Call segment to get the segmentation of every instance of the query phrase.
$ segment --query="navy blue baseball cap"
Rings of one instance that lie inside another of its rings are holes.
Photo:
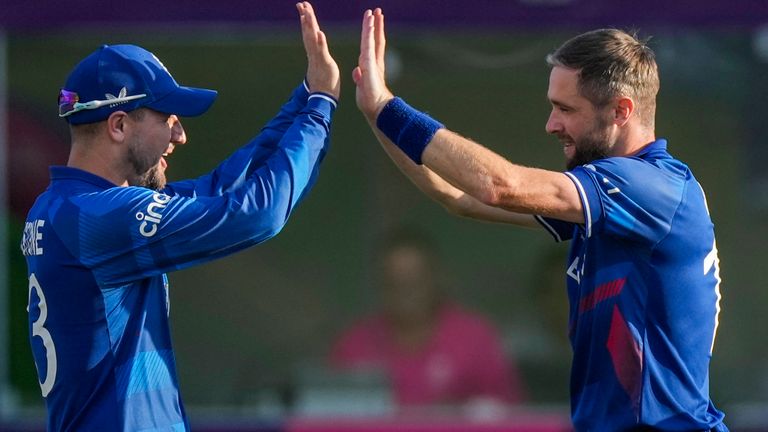
[[[127,45],[103,45],[80,62],[72,71],[59,95],[59,116],[64,118],[71,124],[84,124],[105,120],[112,113],[118,110],[128,112],[141,107],[146,107],[164,113],[182,116],[196,116],[204,113],[213,103],[217,95],[215,90],[181,86],[176,82],[167,69],[154,54],[138,46]]]

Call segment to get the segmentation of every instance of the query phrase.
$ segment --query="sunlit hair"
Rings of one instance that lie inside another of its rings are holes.
[[[547,56],[546,61],[551,67],[558,66],[579,71],[579,88],[581,95],[588,99],[596,107],[603,108],[615,98],[623,96],[632,98],[636,106],[636,112],[643,125],[652,129],[654,125],[656,98],[659,88],[658,70],[654,53],[647,43],[638,39],[636,35],[616,29],[599,29],[579,35],[567,41],[555,51]]]

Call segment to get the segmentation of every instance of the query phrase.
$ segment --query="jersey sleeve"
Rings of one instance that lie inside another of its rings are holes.
[[[252,173],[256,169],[269,157],[276,151],[282,138],[300,112],[306,106],[309,96],[309,92],[305,81],[293,91],[290,98],[281,108],[277,115],[264,126],[256,137],[221,163],[211,172],[198,178],[185,180],[169,183],[163,192],[169,195],[180,195],[188,197],[201,196],[218,196],[242,185]]]
[[[565,173],[575,184],[583,205],[585,221],[584,227],[587,237],[597,234],[605,234],[631,241],[645,243],[651,246],[657,243],[670,231],[672,218],[683,197],[687,167],[666,167],[662,169],[658,165],[635,158],[605,158]],[[668,163],[660,160],[659,164]]]
[[[577,224],[569,222],[545,217],[538,215],[534,215],[534,219],[548,232],[551,234],[556,242],[561,242],[573,239],[574,230]]]
[[[62,216],[56,223],[60,236],[79,236],[66,243],[77,246],[73,252],[85,266],[92,269],[101,285],[118,285],[149,276],[179,269],[227,255],[270,238],[280,231],[303,194],[311,187],[318,166],[328,146],[331,118],[336,104],[327,98],[310,98],[281,137],[275,151],[258,166],[253,164],[242,180],[232,184],[215,195],[168,194],[135,187],[111,188],[99,193],[77,195],[61,205],[75,207],[59,212]]]

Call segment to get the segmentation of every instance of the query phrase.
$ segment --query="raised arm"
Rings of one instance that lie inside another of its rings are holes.
[[[536,214],[579,223],[583,222],[582,206],[574,184],[565,174],[515,165],[488,149],[446,129],[436,121],[410,107],[392,94],[386,86],[384,71],[384,54],[385,46],[384,19],[381,9],[364,13],[359,63],[352,73],[357,87],[356,102],[386,150],[398,166],[423,191],[456,213],[480,219],[534,226],[535,222],[529,215]]]
[[[385,151],[401,172],[407,177],[426,195],[443,206],[450,213],[460,216],[489,222],[506,223],[532,228],[540,228],[540,226],[531,215],[518,213],[485,204],[449,183],[424,165],[418,165],[412,161],[373,125],[372,130]]]
[[[335,110],[339,86],[338,68],[328,52],[327,44],[319,29],[310,5],[303,3],[299,9],[302,14],[302,28],[310,66],[307,76],[311,91],[306,103],[284,134],[277,148],[259,166],[250,166],[245,174],[219,195],[200,195],[166,194],[142,188],[112,188],[100,194],[87,194],[72,200],[78,205],[98,213],[92,219],[96,221],[85,228],[89,237],[102,239],[84,259],[84,264],[93,269],[102,284],[119,284],[137,278],[168,272],[227,255],[270,238],[281,230],[297,205],[313,184],[321,161],[328,147],[332,114]],[[116,226],[127,228],[116,232]]]
[[[312,97],[328,98],[335,104],[339,97],[340,81],[338,66],[331,56],[324,33],[320,29],[314,11],[308,1],[295,4],[300,18],[303,43],[308,60],[306,78],[299,86],[295,88],[287,102],[283,105],[277,115],[265,125],[257,136],[222,162],[211,172],[197,178],[170,183],[164,192],[172,195],[193,196],[218,196],[238,186],[267,160],[281,144],[285,134]],[[314,183],[317,172],[315,168],[310,184]]]

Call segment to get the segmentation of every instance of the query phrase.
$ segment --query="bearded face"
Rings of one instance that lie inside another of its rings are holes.
[[[547,132],[557,137],[563,148],[567,169],[570,170],[578,166],[609,156],[612,152],[617,139],[613,125],[614,111],[611,106],[596,106],[589,100],[581,95],[578,84],[579,80],[578,71],[561,67],[555,67],[551,70],[548,97],[552,106],[552,110],[545,127]]]
[[[161,172],[160,167],[156,165],[153,167],[142,176],[138,178],[138,182],[137,186],[139,186],[158,191],[164,188],[166,184],[166,179],[165,174]]]
[[[165,171],[167,167],[165,157],[171,153],[176,144],[183,144],[186,140],[183,129],[175,116],[161,113],[150,110],[145,110],[139,115],[130,116],[132,132],[127,141],[127,164],[130,169],[128,181],[129,185],[145,187],[154,190],[159,190],[165,187],[166,183]]]
[[[138,139],[129,144],[128,161],[133,170],[133,175],[129,185],[145,187],[154,190],[159,190],[165,187],[166,182],[166,178],[160,162],[161,155],[156,150],[145,145],[142,140]]]
[[[596,160],[608,157],[613,144],[608,130],[609,122],[601,117],[597,117],[594,126],[580,137],[576,138],[572,138],[574,149],[573,155],[566,158],[566,166],[567,170],[571,170],[578,166],[586,164]]]

